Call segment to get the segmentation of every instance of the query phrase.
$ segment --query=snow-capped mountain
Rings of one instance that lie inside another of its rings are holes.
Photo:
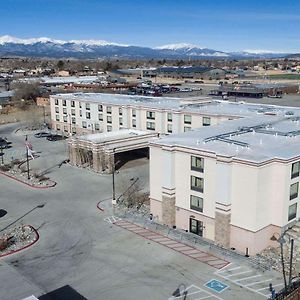
[[[284,53],[271,53],[259,50],[253,50],[238,52],[225,52],[202,47],[196,45],[183,43],[166,45],[154,48],[137,46],[133,46],[98,40],[58,40],[45,37],[37,38],[22,39],[6,35],[0,38],[0,56],[46,57],[61,58],[113,58],[111,57],[138,59],[160,58],[171,59],[185,59],[189,58],[193,59],[210,58],[244,58],[277,57],[284,56]]]

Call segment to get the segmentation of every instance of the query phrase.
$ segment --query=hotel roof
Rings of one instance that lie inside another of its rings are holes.
[[[247,118],[223,122],[221,125],[218,125],[196,129],[182,134],[170,135],[151,142],[153,144],[164,146],[174,147],[178,146],[212,153],[212,154],[238,160],[242,160],[255,163],[263,163],[273,159],[277,159],[288,160],[300,157],[300,111],[297,115],[289,116],[270,116]]]
[[[283,114],[292,109],[287,107],[274,106],[270,105],[248,104],[241,102],[232,102],[217,100],[215,100],[209,97],[197,97],[197,101],[193,98],[182,98],[160,97],[151,97],[132,95],[109,94],[97,93],[74,93],[70,94],[59,94],[51,96],[52,98],[102,104],[109,105],[142,107],[143,108],[157,110],[163,110],[175,112],[180,112],[193,113],[207,115],[219,115],[237,117],[255,116],[265,114],[274,114],[278,115]]]

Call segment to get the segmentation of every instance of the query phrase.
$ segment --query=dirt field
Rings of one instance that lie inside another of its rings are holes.
[[[44,111],[43,107],[34,105],[30,105],[26,110],[22,110],[18,108],[11,108],[8,112],[4,110],[0,113],[0,124],[13,123],[17,122],[21,122],[28,125],[36,123],[43,123],[44,121]],[[50,107],[45,107],[45,116],[46,122],[49,122],[50,118]]]

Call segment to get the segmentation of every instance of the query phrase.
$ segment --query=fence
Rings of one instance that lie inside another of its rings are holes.
[[[290,285],[288,289],[283,289],[277,293],[276,293],[275,297],[269,299],[278,300],[300,300],[300,281],[299,277],[298,279],[292,282],[291,287]]]
[[[262,271],[267,271],[271,270],[272,263],[267,264],[261,261],[255,257],[247,257],[242,253],[235,250],[229,249],[213,243],[213,242],[202,237],[189,232],[183,231],[185,230],[174,229],[156,222],[154,220],[150,220],[148,211],[143,214],[138,212],[134,210],[129,210],[118,206],[118,209],[116,209],[116,214],[121,218],[126,219],[133,222],[138,224],[144,227],[161,233],[172,238],[194,246],[200,245],[207,250],[225,258],[229,256],[242,261],[248,263],[253,267]]]

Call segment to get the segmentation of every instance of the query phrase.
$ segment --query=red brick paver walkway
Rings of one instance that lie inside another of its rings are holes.
[[[118,226],[134,233],[140,236],[169,248],[182,254],[206,264],[215,268],[220,269],[228,265],[230,262],[208,253],[193,247],[180,242],[158,233],[150,230],[143,227],[127,221],[121,220],[117,220],[114,224]]]

